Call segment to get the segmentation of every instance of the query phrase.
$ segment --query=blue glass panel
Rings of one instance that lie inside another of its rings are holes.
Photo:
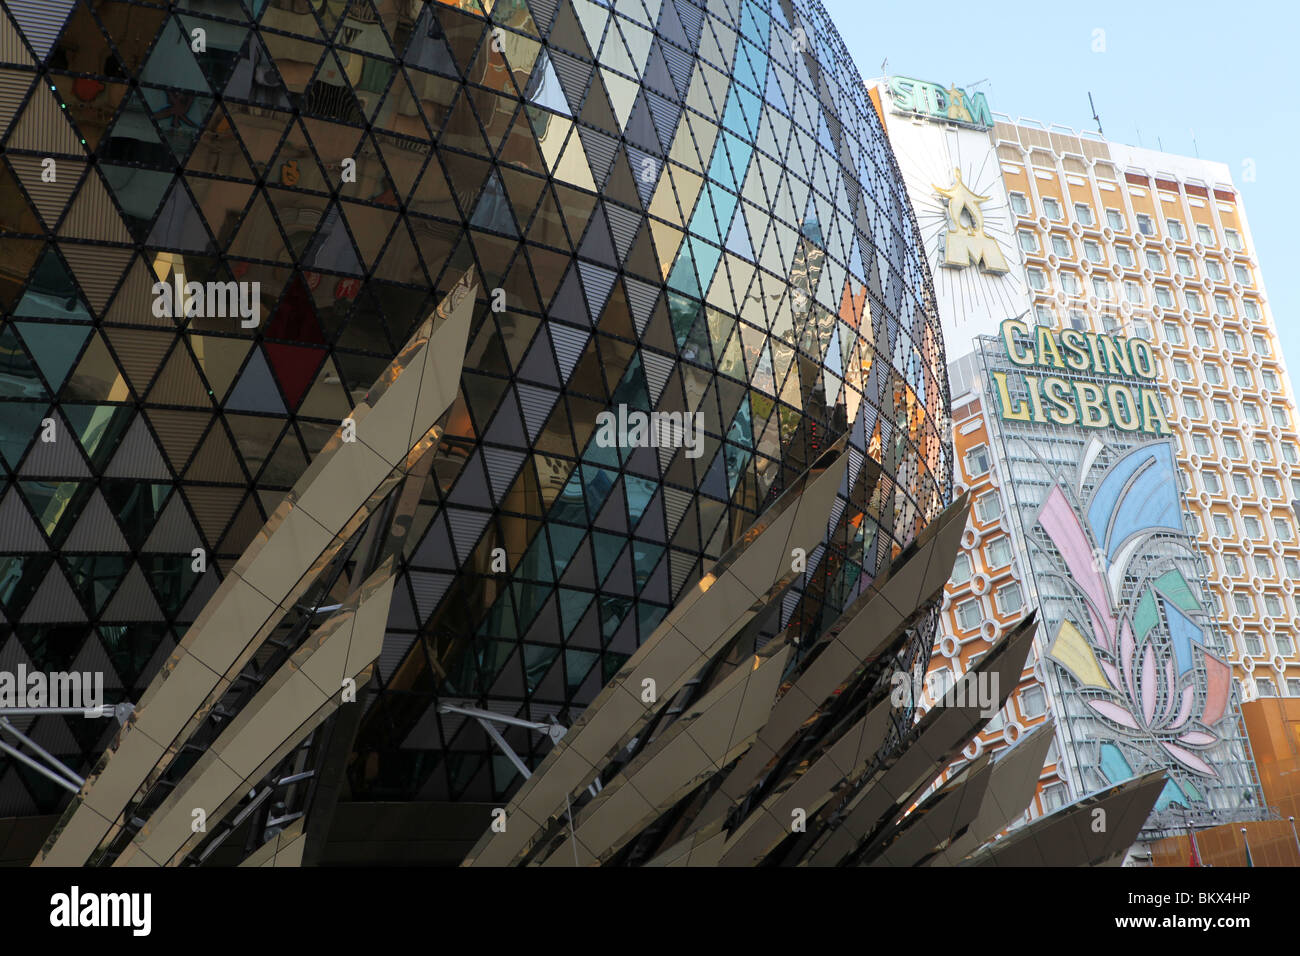
[[[1170,601],[1162,598],[1164,610],[1176,656],[1179,675],[1189,670],[1193,664],[1192,642],[1202,640],[1202,629]]]

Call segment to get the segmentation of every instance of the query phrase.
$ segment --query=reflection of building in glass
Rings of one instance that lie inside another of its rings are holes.
[[[653,13],[579,3],[491,5],[490,17],[452,5],[372,0],[315,3],[191,0],[170,5],[5,1],[0,26],[3,229],[0,541],[0,661],[105,669],[111,699],[137,701],[258,531],[431,309],[468,270],[478,286],[460,386],[427,460],[402,547],[376,680],[358,727],[313,736],[292,759],[314,767],[341,746],[351,800],[488,801],[517,789],[520,773],[478,723],[438,707],[469,704],[532,723],[572,722],[668,612],[776,497],[838,438],[848,435],[848,474],[824,541],[764,627],[819,633],[951,498],[945,363],[928,268],[885,135],[836,33],[815,3],[661,4]],[[704,415],[704,451],[600,448],[592,439],[598,412],[617,406]],[[259,283],[262,316],[256,329],[213,315],[157,317],[150,306],[155,281]],[[23,729],[82,774],[112,737],[104,725],[45,715]],[[67,798],[55,783],[0,760],[0,816],[57,813]],[[268,675],[272,651],[250,660],[218,707],[239,705]],[[551,746],[546,736],[512,725],[503,738],[532,767]],[[274,639],[301,640],[311,607],[291,609]],[[909,662],[929,641],[921,626],[903,656]],[[68,442],[36,439],[47,417]],[[292,786],[261,809],[306,798]],[[42,179],[42,158],[56,159],[57,182]]]

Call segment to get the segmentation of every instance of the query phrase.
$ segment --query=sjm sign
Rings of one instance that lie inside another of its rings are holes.
[[[951,122],[980,129],[990,129],[994,124],[984,93],[969,93],[953,86],[946,88],[936,84],[904,77],[895,77],[890,80],[890,90],[894,108],[902,112],[919,114],[935,120]]]

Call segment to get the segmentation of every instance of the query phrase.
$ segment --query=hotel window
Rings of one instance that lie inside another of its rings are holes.
[[[1074,210],[1077,221],[1084,226],[1093,226],[1094,220],[1092,209],[1085,203],[1074,203]]]
[[[1238,556],[1234,554],[1229,553],[1223,555],[1225,571],[1230,577],[1239,577],[1244,573],[1244,569]]]
[[[1184,293],[1187,308],[1193,312],[1199,313],[1203,311],[1203,304],[1199,294],[1195,291],[1187,288]]]
[[[1276,478],[1270,475],[1264,475],[1262,478],[1264,486],[1265,498],[1271,500],[1281,500],[1281,488]]]
[[[1264,356],[1271,356],[1271,348],[1266,338],[1260,334],[1254,334],[1252,337],[1252,342],[1255,352]]]
[[[1289,428],[1290,425],[1288,413],[1285,407],[1276,405],[1271,407],[1271,413],[1275,424],[1281,428]],[[1274,383],[1273,387],[1276,387]]]
[[[1030,267],[1027,271],[1030,287],[1037,291],[1042,291],[1046,289],[1046,283],[1044,273],[1039,269]]]
[[[1262,639],[1257,633],[1251,632],[1245,632],[1243,634],[1246,651],[1250,656],[1261,656],[1265,653]]]
[[[1287,679],[1286,683],[1288,695],[1294,697],[1300,696],[1300,679]]]
[[[1125,219],[1121,211],[1113,208],[1106,208],[1106,214],[1107,222],[1111,229],[1118,231],[1122,231],[1126,228]]]
[[[1184,276],[1195,276],[1195,271],[1189,257],[1185,255],[1177,255],[1175,258],[1178,272]]]
[[[1073,256],[1073,249],[1069,240],[1061,235],[1053,234],[1051,238],[1052,247],[1054,254],[1061,258],[1069,258]]]
[[[1125,280],[1124,285],[1125,295],[1128,302],[1135,305],[1143,303],[1143,294],[1141,285],[1133,280]]]
[[[1252,424],[1257,425],[1263,424],[1262,416],[1259,409],[1258,405],[1252,402],[1243,403],[1243,409],[1247,418]]]
[[[1252,444],[1253,451],[1256,459],[1263,462],[1268,462],[1272,461],[1272,453],[1270,445],[1265,441],[1261,439],[1255,439]]]
[[[1094,295],[1099,299],[1103,301],[1110,301],[1112,294],[1112,290],[1109,281],[1100,277],[1094,276],[1092,280],[1092,286]]]
[[[1203,368],[1206,380],[1209,384],[1217,386],[1222,383],[1222,378],[1220,370],[1218,366],[1208,362]]]
[[[1214,234],[1212,228],[1204,224],[1197,224],[1197,231],[1198,239],[1204,246],[1211,247],[1216,245]]]
[[[1050,813],[1062,807],[1067,802],[1068,794],[1066,786],[1060,782],[1043,788],[1041,797],[1044,813]]]
[[[1259,320],[1260,316],[1260,311],[1258,305],[1254,300],[1247,299],[1243,301],[1244,310],[1247,317],[1253,321]]]
[[[1241,366],[1235,365],[1233,367],[1234,380],[1236,384],[1244,388],[1249,388],[1253,387],[1253,381],[1251,376],[1249,370]]]
[[[1231,414],[1227,402],[1222,399],[1214,399],[1213,406],[1215,417],[1220,421],[1231,421]]]
[[[1233,602],[1236,613],[1243,618],[1253,618],[1256,613],[1256,609],[1253,598],[1247,594],[1238,592],[1233,594]]]
[[[1023,601],[1019,584],[1014,581],[998,589],[996,593],[996,600],[999,611],[1005,615],[1011,614],[1023,608]]]
[[[1206,471],[1202,473],[1202,483],[1207,491],[1211,494],[1218,495],[1221,491],[1221,484],[1217,473],[1210,471]]]
[[[1293,579],[1300,578],[1300,560],[1293,556],[1288,556],[1284,558],[1287,577]]]
[[[1257,517],[1252,515],[1244,515],[1243,521],[1247,536],[1256,539],[1262,538],[1263,534],[1263,526]]]
[[[1150,342],[1152,338],[1152,331],[1148,322],[1141,319],[1133,318],[1132,323],[1133,336]]]
[[[1225,344],[1229,350],[1236,352],[1242,351],[1242,341],[1236,332],[1232,330],[1224,330],[1224,337]]]
[[[1288,442],[1282,445],[1284,459],[1290,464],[1294,465],[1300,463],[1300,456],[1298,456],[1294,443]]]
[[[1029,216],[1029,206],[1026,198],[1022,193],[1012,192],[1009,195],[1011,205],[1014,212],[1020,216]]]
[[[979,497],[976,501],[974,509],[979,520],[984,523],[988,523],[997,520],[1002,514],[1000,499],[996,492],[991,492]]]
[[[1162,254],[1155,250],[1147,250],[1146,255],[1146,260],[1149,268],[1155,272],[1164,273],[1166,268],[1165,261]]]
[[[1294,647],[1290,635],[1274,632],[1274,643],[1277,649],[1277,653],[1283,657],[1291,657],[1294,652]]]
[[[930,699],[937,702],[943,699],[951,688],[954,682],[953,673],[949,668],[943,667],[930,672],[926,676],[926,692]]]
[[[1175,345],[1183,345],[1184,339],[1181,327],[1177,323],[1171,322],[1167,322],[1163,324],[1163,329],[1166,340]]]
[[[1011,563],[1011,545],[1008,537],[1001,537],[990,543],[986,549],[986,555],[990,568],[1003,568]]]
[[[1199,326],[1194,329],[1194,334],[1197,344],[1203,348],[1209,348],[1213,346],[1213,340],[1210,331],[1203,327]]]
[[[977,629],[983,621],[983,613],[978,599],[971,599],[956,605],[956,620],[959,628],[964,631]]]
[[[1085,313],[1078,309],[1070,309],[1068,313],[1068,318],[1070,327],[1078,331],[1083,331],[1087,329],[1087,321]]]
[[[1029,253],[1037,253],[1039,250],[1039,244],[1036,234],[1030,230],[1022,229],[1017,232],[1019,244],[1022,251]]]
[[[1278,595],[1272,594],[1266,594],[1264,599],[1267,612],[1271,617],[1279,618],[1284,614],[1282,601]]]
[[[1039,304],[1035,306],[1036,325],[1050,327],[1054,325],[1054,315],[1050,306]]]
[[[1273,522],[1276,536],[1278,540],[1288,542],[1293,539],[1293,533],[1290,523],[1284,518],[1274,518]]]
[[[1155,236],[1155,231],[1151,216],[1144,214],[1137,214],[1136,219],[1138,230],[1141,234],[1148,236]]]
[[[1041,686],[1031,685],[1019,693],[1019,704],[1021,712],[1027,720],[1043,716],[1046,712],[1046,704],[1045,695]]]
[[[1235,460],[1241,460],[1241,444],[1235,436],[1224,435],[1222,439],[1226,457]]]
[[[1126,269],[1134,269],[1135,263],[1132,251],[1129,247],[1123,245],[1119,245],[1115,247],[1117,258],[1121,266]]]
[[[1061,288],[1066,294],[1072,296],[1077,296],[1079,293],[1079,283],[1076,275],[1070,272],[1063,272],[1060,274]]]
[[[1171,291],[1167,287],[1161,286],[1155,286],[1155,295],[1157,302],[1162,308],[1169,309],[1173,309],[1173,300]]]
[[[1296,500],[1300,500],[1300,478],[1294,477],[1290,479],[1292,491],[1292,498]]]
[[[991,466],[991,460],[987,445],[981,444],[972,448],[966,453],[965,462],[967,472],[973,479],[989,473]]]
[[[1090,262],[1097,263],[1104,263],[1104,257],[1100,246],[1095,240],[1086,240],[1083,242],[1085,255]]]
[[[1201,433],[1195,433],[1192,435],[1194,448],[1197,454],[1201,456],[1207,456],[1211,454],[1211,444],[1207,436]]]
[[[1193,396],[1183,396],[1183,403],[1185,412],[1189,417],[1196,418],[1200,418],[1203,414],[1203,410],[1199,399]]]
[[[1061,221],[1063,217],[1060,204],[1058,200],[1049,196],[1044,196],[1041,200],[1046,217],[1054,221]]]
[[[1181,242],[1185,240],[1186,236],[1180,221],[1173,219],[1166,219],[1166,224],[1167,230],[1170,236],[1177,241]]]
[[[958,586],[965,585],[970,579],[972,575],[972,567],[969,555],[962,553],[957,556],[955,561],[952,574],[950,578],[950,583]]]
[[[1217,260],[1211,259],[1207,259],[1205,263],[1209,276],[1216,282],[1222,282],[1224,278],[1224,274],[1220,264]]]
[[[1258,696],[1262,698],[1271,698],[1276,697],[1276,687],[1271,678],[1257,678],[1255,681]]]
[[[1224,229],[1225,240],[1228,247],[1235,251],[1243,251],[1243,244],[1237,231],[1233,229]]]
[[[1272,369],[1262,369],[1262,375],[1265,388],[1273,392],[1278,391],[1280,387],[1278,378]],[[1284,424],[1281,420],[1278,424]],[[1275,413],[1275,420],[1278,418]]]
[[[1226,317],[1230,317],[1234,314],[1230,303],[1226,296],[1219,294],[1215,294],[1215,308],[1218,315]]]
[[[1216,535],[1222,538],[1228,538],[1234,536],[1234,530],[1228,517],[1222,513],[1213,513],[1213,519]]]
[[[1177,378],[1182,381],[1189,382],[1193,380],[1193,378],[1190,366],[1185,360],[1179,359],[1174,361],[1173,365]]]
[[[1233,473],[1233,481],[1234,491],[1242,498],[1248,500],[1251,498],[1253,490],[1250,480],[1247,476],[1239,472]]]

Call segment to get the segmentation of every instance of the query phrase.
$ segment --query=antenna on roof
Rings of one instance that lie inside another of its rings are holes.
[[[1198,159],[1199,157],[1199,149],[1197,143],[1195,134],[1194,129],[1189,129],[1191,136],[1195,154]]]
[[[1095,106],[1091,92],[1089,90],[1088,95],[1090,106],[1092,110],[1092,117],[1096,123],[1099,135],[1104,138],[1104,133],[1102,129],[1101,121]]]

